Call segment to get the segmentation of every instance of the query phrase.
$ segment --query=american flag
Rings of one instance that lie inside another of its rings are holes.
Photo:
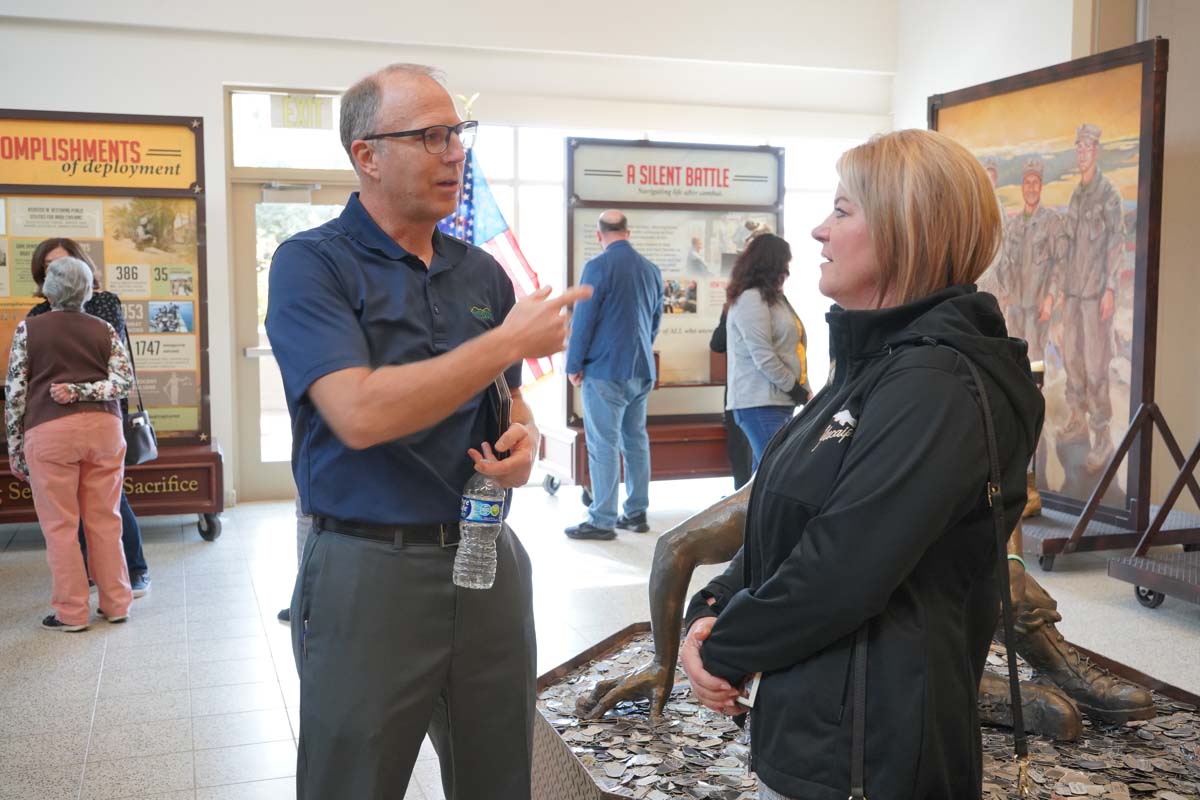
[[[465,165],[459,205],[455,213],[443,219],[438,226],[443,232],[484,249],[496,259],[510,278],[518,301],[541,287],[539,279],[522,252],[517,239],[505,220],[472,151],[468,155]],[[554,368],[549,358],[525,360],[535,380],[551,372]]]

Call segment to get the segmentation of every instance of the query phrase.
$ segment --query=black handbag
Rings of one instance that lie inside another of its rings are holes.
[[[133,355],[133,350],[126,327],[124,331],[135,389],[137,393],[137,412],[127,411],[123,416],[123,430],[126,444],[125,465],[141,464],[157,459],[158,453],[156,434],[149,416],[144,407],[136,372]]]

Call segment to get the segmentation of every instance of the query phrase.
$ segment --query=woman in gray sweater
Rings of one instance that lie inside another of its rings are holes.
[[[806,368],[806,335],[801,321],[782,292],[791,259],[790,247],[785,240],[771,233],[754,237],[736,261],[727,290],[728,315],[727,320],[727,407],[751,444],[755,470],[769,440],[792,416],[795,406],[805,403],[811,395]]]

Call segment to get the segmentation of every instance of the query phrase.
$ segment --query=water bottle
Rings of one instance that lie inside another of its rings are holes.
[[[502,527],[505,490],[497,480],[477,471],[464,487],[460,515],[460,539],[453,567],[453,581],[456,586],[473,589],[490,589],[494,583],[497,563],[496,541]]]

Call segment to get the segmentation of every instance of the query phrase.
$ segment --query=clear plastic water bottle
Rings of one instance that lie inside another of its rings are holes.
[[[460,587],[474,589],[490,589],[495,579],[497,560],[496,540],[501,531],[506,490],[493,478],[477,471],[464,487],[460,515],[460,539],[453,567],[453,583]]]

